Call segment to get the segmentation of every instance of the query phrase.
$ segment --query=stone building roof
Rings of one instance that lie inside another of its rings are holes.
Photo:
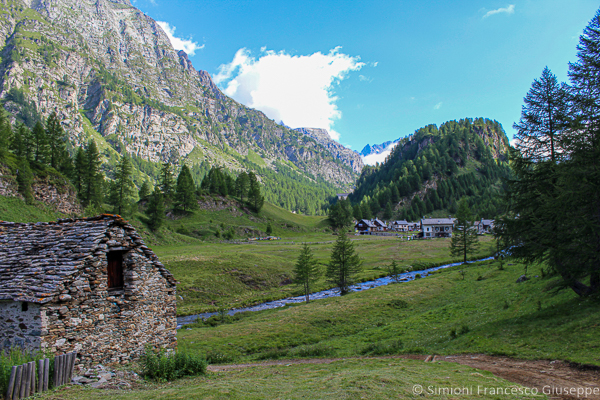
[[[176,284],[174,277],[160,262],[157,257],[144,243],[133,227],[119,216],[105,214],[100,216],[81,219],[60,219],[55,222],[24,223],[0,222],[0,300],[8,300],[47,303],[59,294],[60,286],[73,275],[91,259],[109,250],[120,250],[118,242],[106,241],[106,231],[116,225],[122,227],[133,247],[140,248],[172,286]]]

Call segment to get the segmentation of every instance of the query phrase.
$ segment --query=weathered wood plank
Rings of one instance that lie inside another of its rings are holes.
[[[6,400],[10,400],[12,399],[13,391],[15,386],[15,382],[17,371],[18,366],[14,366],[11,368],[11,372],[7,389],[6,396],[5,395]]]
[[[58,387],[59,386],[58,381],[59,367],[58,369],[59,363],[59,357],[61,356],[55,356],[54,358],[54,362],[53,381],[53,385],[54,387]]]
[[[43,388],[44,368],[44,361],[45,360],[42,359],[38,360],[38,381],[37,388],[36,392],[39,393],[43,392]]]
[[[44,358],[44,371],[43,386],[43,390],[44,392],[48,390],[49,386],[49,379],[50,365],[50,361],[47,357],[45,360]]]
[[[21,380],[20,395],[19,393],[20,398],[24,398],[28,397],[26,393],[29,386],[29,369],[26,364],[21,365],[22,371],[22,376]]]
[[[29,364],[30,364],[31,373],[30,384],[30,395],[33,395],[36,391],[36,365],[35,361],[31,361]]]
[[[14,390],[13,391],[12,400],[18,400],[22,397],[20,395],[22,376],[23,370],[22,366],[17,366],[17,367]]]

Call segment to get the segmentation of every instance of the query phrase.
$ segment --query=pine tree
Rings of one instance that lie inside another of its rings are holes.
[[[132,167],[128,155],[123,155],[116,169],[115,178],[110,185],[109,201],[113,208],[113,213],[120,215],[126,215],[130,213],[135,194],[135,186],[132,180]]]
[[[392,218],[393,214],[393,212],[391,202],[388,201],[388,202],[384,211],[383,216],[384,220],[389,220]]]
[[[65,144],[66,140],[66,136],[57,115],[54,111],[47,119],[46,122],[45,134],[48,145],[49,165],[62,173],[61,168],[65,163],[65,157],[68,157]]]
[[[4,109],[0,109],[0,150],[8,150],[11,144],[12,138],[12,128],[9,120]]]
[[[32,191],[32,184],[34,179],[33,174],[30,168],[29,163],[26,158],[21,158],[18,163],[17,179],[18,189],[19,193],[23,196],[26,203],[29,204],[33,204],[34,198]]]
[[[101,165],[102,163],[100,155],[94,140],[90,139],[85,151],[85,168],[77,173],[83,177],[82,181],[84,193],[82,200],[85,208],[90,205],[94,208],[99,209],[103,202],[103,194],[104,178],[100,170]]]
[[[312,285],[319,279],[321,273],[320,268],[309,246],[305,243],[302,248],[301,252],[294,267],[293,273],[294,275],[293,280],[295,284],[301,286],[305,295],[306,303],[308,303]]]
[[[472,253],[478,249],[478,239],[477,232],[473,227],[473,216],[466,200],[464,197],[459,203],[458,210],[456,214],[456,219],[454,231],[452,235],[450,246],[451,256],[462,256],[463,260],[466,264],[468,255]]]
[[[353,211],[351,206],[349,200],[338,200],[335,204],[330,207],[329,214],[329,220],[331,224],[334,229],[342,229],[348,226],[352,223]]]
[[[85,152],[80,146],[75,155],[74,164],[74,168],[73,183],[77,192],[80,202],[85,197],[84,186],[85,188],[86,166],[86,157]]]
[[[139,201],[143,201],[147,200],[151,193],[150,188],[150,186],[147,181],[144,181],[141,186],[138,192]]]
[[[162,192],[158,186],[155,186],[153,193],[149,197],[147,207],[145,212],[148,218],[148,225],[151,230],[156,231],[162,226],[165,220],[165,211],[164,197]]]
[[[174,198],[175,188],[175,183],[172,169],[172,165],[169,163],[163,163],[160,174],[160,182],[159,186],[164,196],[164,200],[166,204],[170,204]]]
[[[248,173],[250,184],[249,183],[248,201],[255,212],[259,213],[263,206],[264,202],[264,198],[261,194],[260,185],[256,176],[253,172]]]
[[[244,198],[247,196],[250,184],[250,181],[247,173],[245,172],[241,172],[238,176],[235,183],[236,193],[242,203],[244,202]]]
[[[181,169],[177,179],[175,198],[175,207],[180,210],[187,211],[197,208],[196,189],[191,173],[188,167],[184,164]]]
[[[326,274],[327,280],[339,288],[341,296],[349,293],[350,287],[354,282],[356,276],[360,271],[362,266],[362,262],[359,257],[355,252],[354,246],[343,230],[340,230],[338,237],[332,251],[330,261],[327,267]]]
[[[35,125],[32,132],[33,144],[33,157],[35,161],[43,164],[47,162],[47,160],[50,150],[49,151],[48,141],[46,133],[42,124],[38,121]]]

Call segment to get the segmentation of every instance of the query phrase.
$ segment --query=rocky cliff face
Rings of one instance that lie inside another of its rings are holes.
[[[21,89],[43,118],[55,110],[63,120],[63,125],[74,145],[81,145],[91,137],[119,151],[136,155],[153,162],[175,161],[185,157],[189,163],[205,161],[232,169],[242,169],[241,161],[251,151],[257,154],[270,166],[277,160],[291,161],[301,173],[341,185],[351,184],[362,167],[362,162],[330,143],[324,144],[309,135],[288,129],[267,118],[263,113],[246,107],[223,95],[205,71],[196,71],[184,51],[175,52],[165,33],[156,22],[132,6],[128,0],[0,0],[0,35],[4,40],[0,70],[0,97],[5,98],[7,109],[16,114],[24,107],[7,95],[12,88]]]
[[[331,139],[327,130],[318,128],[297,128],[296,131],[306,135],[314,139],[323,146],[337,159],[342,161],[346,165],[350,165],[355,173],[360,173],[364,165],[359,154],[347,148]]]

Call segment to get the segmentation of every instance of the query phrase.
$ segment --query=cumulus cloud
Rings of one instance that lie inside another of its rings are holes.
[[[278,122],[282,121],[292,128],[306,127],[327,129],[334,140],[339,140],[340,134],[333,129],[334,122],[342,117],[336,103],[338,99],[334,92],[335,85],[347,77],[349,72],[360,70],[364,65],[359,58],[340,53],[340,47],[336,47],[327,54],[319,52],[308,55],[293,56],[284,51],[278,52],[262,48],[259,56],[255,59],[249,50],[243,48],[237,51],[232,62],[220,66],[218,72],[214,77],[215,82],[221,87],[224,93],[245,105],[262,111],[270,118]]]
[[[443,103],[444,102],[440,102],[436,104],[433,108],[435,110],[436,110],[440,109]]]
[[[513,14],[515,9],[515,6],[516,5],[512,4],[507,7],[503,8],[499,8],[494,10],[488,11],[482,18],[486,18],[492,15],[501,13],[512,14]]]
[[[190,39],[185,39],[179,38],[174,36],[176,27],[172,26],[168,23],[163,21],[157,21],[157,24],[164,30],[170,41],[172,45],[175,50],[184,50],[188,55],[195,56],[195,51],[204,48],[204,44],[200,45],[196,42],[192,41],[190,36]]]
[[[371,165],[375,165],[378,161],[380,164],[385,161],[386,157],[390,154],[393,149],[398,143],[399,142],[394,142],[396,143],[392,143],[385,148],[381,153],[375,154],[371,154],[367,156],[361,156],[362,159],[364,164]]]

